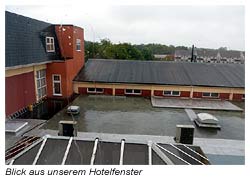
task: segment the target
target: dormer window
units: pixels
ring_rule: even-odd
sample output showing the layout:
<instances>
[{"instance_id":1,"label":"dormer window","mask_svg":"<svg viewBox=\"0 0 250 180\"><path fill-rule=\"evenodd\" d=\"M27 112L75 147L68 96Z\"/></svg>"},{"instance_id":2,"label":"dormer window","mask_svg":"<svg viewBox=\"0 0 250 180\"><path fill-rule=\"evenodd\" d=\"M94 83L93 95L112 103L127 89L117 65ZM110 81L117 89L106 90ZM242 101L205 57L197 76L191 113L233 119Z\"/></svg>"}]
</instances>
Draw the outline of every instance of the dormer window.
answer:
<instances>
[{"instance_id":1,"label":"dormer window","mask_svg":"<svg viewBox=\"0 0 250 180\"><path fill-rule=\"evenodd\" d=\"M55 52L54 39L54 37L46 37L46 51L49 52Z\"/></svg>"},{"instance_id":2,"label":"dormer window","mask_svg":"<svg viewBox=\"0 0 250 180\"><path fill-rule=\"evenodd\" d=\"M81 51L81 39L76 39L76 51Z\"/></svg>"}]
</instances>

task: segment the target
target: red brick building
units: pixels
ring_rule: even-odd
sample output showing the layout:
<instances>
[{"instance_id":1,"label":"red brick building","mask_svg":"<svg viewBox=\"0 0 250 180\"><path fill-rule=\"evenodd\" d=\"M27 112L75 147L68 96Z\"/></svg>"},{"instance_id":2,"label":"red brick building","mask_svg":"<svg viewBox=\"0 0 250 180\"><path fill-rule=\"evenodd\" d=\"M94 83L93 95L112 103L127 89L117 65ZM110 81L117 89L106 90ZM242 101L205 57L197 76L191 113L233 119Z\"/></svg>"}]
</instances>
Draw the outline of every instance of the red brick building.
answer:
<instances>
[{"instance_id":1,"label":"red brick building","mask_svg":"<svg viewBox=\"0 0 250 180\"><path fill-rule=\"evenodd\" d=\"M5 89L6 94L5 98L6 110L6 116L12 115L26 107L39 101L45 97L58 98L69 98L73 93L73 85L72 80L84 65L84 31L82 28L72 25L55 25L33 19L12 13L6 11L6 58L5 62L6 66L5 72L6 76L5 81L6 86Z\"/></svg>"}]
</instances>

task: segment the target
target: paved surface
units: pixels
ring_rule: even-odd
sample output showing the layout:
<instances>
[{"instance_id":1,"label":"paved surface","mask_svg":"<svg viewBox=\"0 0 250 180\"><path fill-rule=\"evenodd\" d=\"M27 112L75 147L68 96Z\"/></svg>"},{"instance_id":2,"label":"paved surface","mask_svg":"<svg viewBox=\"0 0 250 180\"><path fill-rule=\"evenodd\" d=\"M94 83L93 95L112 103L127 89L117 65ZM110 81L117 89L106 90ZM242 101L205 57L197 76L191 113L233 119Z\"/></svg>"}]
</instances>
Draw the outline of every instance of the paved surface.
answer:
<instances>
[{"instance_id":1,"label":"paved surface","mask_svg":"<svg viewBox=\"0 0 250 180\"><path fill-rule=\"evenodd\" d=\"M191 99L185 99L167 98L155 97L151 97L151 102L153 107L162 107L181 108L200 109L214 110L218 110L237 111L243 111L242 109L227 101L215 100L209 100Z\"/></svg>"},{"instance_id":2,"label":"paved surface","mask_svg":"<svg viewBox=\"0 0 250 180\"><path fill-rule=\"evenodd\" d=\"M191 109L185 109L185 111L192 122L193 121L198 118L197 117L197 116L195 112Z\"/></svg>"}]
</instances>

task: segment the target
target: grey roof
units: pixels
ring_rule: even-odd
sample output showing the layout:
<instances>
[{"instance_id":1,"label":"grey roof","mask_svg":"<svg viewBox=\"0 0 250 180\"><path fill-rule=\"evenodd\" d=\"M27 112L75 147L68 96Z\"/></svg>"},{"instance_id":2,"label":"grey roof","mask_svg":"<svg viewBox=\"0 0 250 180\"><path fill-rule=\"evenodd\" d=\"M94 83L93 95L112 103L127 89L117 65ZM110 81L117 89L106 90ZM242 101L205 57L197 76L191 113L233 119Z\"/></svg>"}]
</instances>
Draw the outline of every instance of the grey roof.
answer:
<instances>
[{"instance_id":1,"label":"grey roof","mask_svg":"<svg viewBox=\"0 0 250 180\"><path fill-rule=\"evenodd\" d=\"M241 51L230 50L226 51L222 50L220 52L221 57L232 58L239 58L237 59L241 58Z\"/></svg>"},{"instance_id":2,"label":"grey roof","mask_svg":"<svg viewBox=\"0 0 250 180\"><path fill-rule=\"evenodd\" d=\"M190 56L191 58L191 50L176 50L175 52L175 56Z\"/></svg>"},{"instance_id":3,"label":"grey roof","mask_svg":"<svg viewBox=\"0 0 250 180\"><path fill-rule=\"evenodd\" d=\"M60 59L60 51L55 32L55 28L52 24L40 21L27 17L5 11L5 17L5 29L5 33L6 41L5 48L6 46L5 57L5 66L8 67L31 64L34 63L41 63L52 60L56 60ZM54 37L55 45L55 52L46 53L45 38L47 36Z\"/></svg>"},{"instance_id":4,"label":"grey roof","mask_svg":"<svg viewBox=\"0 0 250 180\"><path fill-rule=\"evenodd\" d=\"M121 60L93 59L88 61L75 78L74 81L85 82L119 83L150 84L175 85L209 86L222 87L237 87L241 88L245 87L244 78L244 65L240 64L212 64L200 63L178 62L143 61Z\"/></svg>"},{"instance_id":5,"label":"grey roof","mask_svg":"<svg viewBox=\"0 0 250 180\"><path fill-rule=\"evenodd\" d=\"M218 50L210 49L196 49L196 53L199 58L199 56L204 57L216 57L218 53Z\"/></svg>"}]
</instances>

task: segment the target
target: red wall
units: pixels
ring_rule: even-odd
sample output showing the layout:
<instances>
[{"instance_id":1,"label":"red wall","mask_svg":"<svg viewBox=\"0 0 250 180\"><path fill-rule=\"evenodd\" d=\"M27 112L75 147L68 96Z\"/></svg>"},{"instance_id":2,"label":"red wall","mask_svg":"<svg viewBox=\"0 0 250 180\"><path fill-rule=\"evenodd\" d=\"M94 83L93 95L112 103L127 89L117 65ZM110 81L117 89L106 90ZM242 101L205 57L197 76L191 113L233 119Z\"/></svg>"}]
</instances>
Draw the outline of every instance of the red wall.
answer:
<instances>
[{"instance_id":1,"label":"red wall","mask_svg":"<svg viewBox=\"0 0 250 180\"><path fill-rule=\"evenodd\" d=\"M142 90L142 96L145 97L150 97L151 95L151 90Z\"/></svg>"},{"instance_id":2,"label":"red wall","mask_svg":"<svg viewBox=\"0 0 250 180\"><path fill-rule=\"evenodd\" d=\"M202 98L202 92L193 92L193 98Z\"/></svg>"},{"instance_id":3,"label":"red wall","mask_svg":"<svg viewBox=\"0 0 250 180\"><path fill-rule=\"evenodd\" d=\"M5 99L6 109L5 111L7 116L27 106L36 102L35 90L34 77L34 72L28 72L30 73L26 73L5 78Z\"/></svg>"},{"instance_id":4,"label":"red wall","mask_svg":"<svg viewBox=\"0 0 250 180\"><path fill-rule=\"evenodd\" d=\"M181 91L180 96L183 97L190 97L190 92L188 91Z\"/></svg>"},{"instance_id":5,"label":"red wall","mask_svg":"<svg viewBox=\"0 0 250 180\"><path fill-rule=\"evenodd\" d=\"M163 96L163 91L155 90L154 92L154 96Z\"/></svg>"},{"instance_id":6,"label":"red wall","mask_svg":"<svg viewBox=\"0 0 250 180\"><path fill-rule=\"evenodd\" d=\"M244 94L233 94L233 100L238 101L242 101L243 95Z\"/></svg>"},{"instance_id":7,"label":"red wall","mask_svg":"<svg viewBox=\"0 0 250 180\"><path fill-rule=\"evenodd\" d=\"M225 100L229 100L230 93L220 93L219 96L220 99Z\"/></svg>"},{"instance_id":8,"label":"red wall","mask_svg":"<svg viewBox=\"0 0 250 180\"><path fill-rule=\"evenodd\" d=\"M106 88L105 87L104 92L103 94L108 95L112 95L112 88Z\"/></svg>"},{"instance_id":9,"label":"red wall","mask_svg":"<svg viewBox=\"0 0 250 180\"><path fill-rule=\"evenodd\" d=\"M72 58L70 59L66 59L61 62L56 62L48 64L47 65L47 71L46 75L47 83L47 93L48 97L53 97L53 85L52 76L53 74L57 74L61 75L61 80L62 98L68 97L72 95L73 93L73 79L84 65L84 34L83 29L77 27L71 26L62 26L62 27L67 30L63 31L62 32L60 26L56 26L56 32L59 43L60 49L64 58ZM76 39L81 39L81 51L76 51Z\"/></svg>"},{"instance_id":10,"label":"red wall","mask_svg":"<svg viewBox=\"0 0 250 180\"><path fill-rule=\"evenodd\" d=\"M63 57L68 58L73 58L73 47L74 43L73 32L73 26L71 25L67 26L63 25L64 26L55 26L55 29L57 37L59 44L60 50Z\"/></svg>"},{"instance_id":11,"label":"red wall","mask_svg":"<svg viewBox=\"0 0 250 180\"><path fill-rule=\"evenodd\" d=\"M115 95L125 95L124 90L125 89L115 89Z\"/></svg>"},{"instance_id":12,"label":"red wall","mask_svg":"<svg viewBox=\"0 0 250 180\"><path fill-rule=\"evenodd\" d=\"M85 88L79 87L78 90L79 94L87 94L87 88Z\"/></svg>"}]
</instances>

